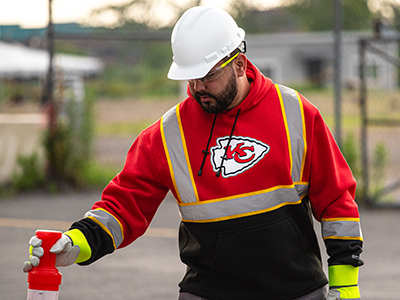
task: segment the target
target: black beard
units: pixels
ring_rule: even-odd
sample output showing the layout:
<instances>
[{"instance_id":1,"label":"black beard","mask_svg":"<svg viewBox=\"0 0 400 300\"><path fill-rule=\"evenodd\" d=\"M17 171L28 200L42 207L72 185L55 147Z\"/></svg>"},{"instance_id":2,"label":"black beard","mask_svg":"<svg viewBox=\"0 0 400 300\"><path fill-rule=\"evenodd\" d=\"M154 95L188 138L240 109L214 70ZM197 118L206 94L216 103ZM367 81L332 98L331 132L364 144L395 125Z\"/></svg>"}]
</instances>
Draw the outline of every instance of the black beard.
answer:
<instances>
[{"instance_id":1,"label":"black beard","mask_svg":"<svg viewBox=\"0 0 400 300\"><path fill-rule=\"evenodd\" d=\"M238 88L234 72L232 69L232 74L226 87L223 91L216 95L206 92L196 92L193 96L196 101L200 104L204 111L208 113L219 113L227 109L231 103L232 103L238 92ZM201 101L201 96L207 96L214 99L215 101L205 103Z\"/></svg>"}]
</instances>

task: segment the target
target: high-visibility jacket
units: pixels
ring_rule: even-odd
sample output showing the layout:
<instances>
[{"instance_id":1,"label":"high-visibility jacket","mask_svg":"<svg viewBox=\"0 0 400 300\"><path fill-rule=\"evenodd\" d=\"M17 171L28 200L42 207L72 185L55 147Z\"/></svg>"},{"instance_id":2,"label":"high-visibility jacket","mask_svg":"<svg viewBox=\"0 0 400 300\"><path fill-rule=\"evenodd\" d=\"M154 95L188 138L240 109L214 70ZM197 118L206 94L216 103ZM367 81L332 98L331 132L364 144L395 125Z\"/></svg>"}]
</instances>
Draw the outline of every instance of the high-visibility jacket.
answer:
<instances>
[{"instance_id":1,"label":"high-visibility jacket","mask_svg":"<svg viewBox=\"0 0 400 300\"><path fill-rule=\"evenodd\" d=\"M179 241L181 259L189 267L180 285L181 291L188 292L210 299L293 299L311 292L327 283L321 264L320 252L313 226L313 217L322 223L322 233L329 256L329 265L351 265L355 267L362 265L360 258L362 239L357 205L354 201L356 182L334 139L317 108L297 92L287 87L273 83L248 61L247 76L251 83L250 93L236 108L215 115L205 112L189 93L189 97L165 113L163 117L141 133L130 148L123 169L104 189L101 200L95 203L84 219L74 223L71 228L82 230L91 249L90 257L80 264L89 264L106 254L130 244L146 231L158 207L170 189L176 198L182 221L180 226Z\"/></svg>"}]
</instances>

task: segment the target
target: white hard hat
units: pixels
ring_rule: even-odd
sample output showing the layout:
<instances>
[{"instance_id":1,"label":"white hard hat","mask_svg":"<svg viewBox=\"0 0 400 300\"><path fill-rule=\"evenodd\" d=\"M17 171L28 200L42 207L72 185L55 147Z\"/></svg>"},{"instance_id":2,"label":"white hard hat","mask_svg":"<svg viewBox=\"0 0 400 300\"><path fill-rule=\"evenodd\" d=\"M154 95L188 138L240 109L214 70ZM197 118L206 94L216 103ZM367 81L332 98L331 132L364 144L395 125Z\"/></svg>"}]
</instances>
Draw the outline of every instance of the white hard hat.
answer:
<instances>
[{"instance_id":1,"label":"white hard hat","mask_svg":"<svg viewBox=\"0 0 400 300\"><path fill-rule=\"evenodd\" d=\"M219 61L228 55L238 47L244 39L245 35L245 31L239 27L231 16L225 11L219 8L204 6L197 6L186 11L177 22L173 30L171 38L171 42L173 54L173 61L168 73L168 78L175 80L186 80L204 77Z\"/></svg>"}]
</instances>

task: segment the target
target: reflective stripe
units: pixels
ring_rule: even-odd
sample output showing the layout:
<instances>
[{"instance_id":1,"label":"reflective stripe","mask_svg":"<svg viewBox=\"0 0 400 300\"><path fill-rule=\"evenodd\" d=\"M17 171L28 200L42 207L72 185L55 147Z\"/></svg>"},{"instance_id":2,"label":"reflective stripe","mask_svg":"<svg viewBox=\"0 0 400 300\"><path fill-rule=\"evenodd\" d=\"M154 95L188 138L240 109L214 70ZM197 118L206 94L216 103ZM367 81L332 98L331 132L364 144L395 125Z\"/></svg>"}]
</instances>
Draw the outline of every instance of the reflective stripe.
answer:
<instances>
[{"instance_id":1,"label":"reflective stripe","mask_svg":"<svg viewBox=\"0 0 400 300\"><path fill-rule=\"evenodd\" d=\"M297 182L301 181L301 177L305 161L306 147L305 128L303 108L299 94L294 90L287 87L275 84L281 104L288 137L290 161L291 165L291 171L293 182Z\"/></svg>"},{"instance_id":2,"label":"reflective stripe","mask_svg":"<svg viewBox=\"0 0 400 300\"><path fill-rule=\"evenodd\" d=\"M206 222L212 222L219 221L253 215L273 210L286 205L300 204L301 201L295 187L293 186L280 186L266 190L244 195L238 195L234 197L229 197L221 199L218 199L190 204L181 204L179 205L182 221Z\"/></svg>"},{"instance_id":3,"label":"reflective stripe","mask_svg":"<svg viewBox=\"0 0 400 300\"><path fill-rule=\"evenodd\" d=\"M322 235L324 239L339 239L358 240L362 240L362 234L359 219L355 218L349 218L347 219L322 219L321 222Z\"/></svg>"},{"instance_id":4,"label":"reflective stripe","mask_svg":"<svg viewBox=\"0 0 400 300\"><path fill-rule=\"evenodd\" d=\"M162 118L161 123L161 129L165 152L166 152L172 178L180 202L186 203L198 201L197 191L194 183L193 174L191 170L191 167L186 148L186 144L181 124L179 112L179 104L178 104L167 112Z\"/></svg>"},{"instance_id":5,"label":"reflective stripe","mask_svg":"<svg viewBox=\"0 0 400 300\"><path fill-rule=\"evenodd\" d=\"M116 250L122 242L124 237L123 234L123 228L119 221L112 215L108 212L102 209L94 209L96 210L91 210L86 213L84 217L90 218L105 230L109 234L113 241L114 247Z\"/></svg>"},{"instance_id":6,"label":"reflective stripe","mask_svg":"<svg viewBox=\"0 0 400 300\"><path fill-rule=\"evenodd\" d=\"M298 194L300 197L301 198L302 198L309 193L308 192L309 185L305 183L297 183L295 186Z\"/></svg>"},{"instance_id":7,"label":"reflective stripe","mask_svg":"<svg viewBox=\"0 0 400 300\"><path fill-rule=\"evenodd\" d=\"M213 199L200 202L187 151L185 138L180 117L179 104L165 113L160 122L160 130L171 176L177 196L182 220L194 222L210 222L242 217L249 215L256 214L276 209L285 205L299 204L301 200L308 192L308 182L301 182L305 159L306 150L304 114L301 100L298 92L283 86L275 85L279 96L287 135L290 161L290 170L294 185L287 186L278 186L267 190L257 191L252 193L219 199Z\"/></svg>"}]
</instances>

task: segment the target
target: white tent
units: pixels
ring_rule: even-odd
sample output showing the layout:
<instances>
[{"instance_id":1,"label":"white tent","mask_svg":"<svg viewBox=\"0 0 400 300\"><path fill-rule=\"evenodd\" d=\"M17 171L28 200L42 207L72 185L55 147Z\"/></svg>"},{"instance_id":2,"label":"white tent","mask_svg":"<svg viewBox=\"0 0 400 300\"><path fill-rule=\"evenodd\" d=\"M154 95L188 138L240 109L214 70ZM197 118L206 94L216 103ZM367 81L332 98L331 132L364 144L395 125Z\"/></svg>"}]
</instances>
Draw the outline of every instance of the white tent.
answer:
<instances>
[{"instance_id":1,"label":"white tent","mask_svg":"<svg viewBox=\"0 0 400 300\"><path fill-rule=\"evenodd\" d=\"M48 70L49 62L49 53L45 50L32 48L16 43L8 43L0 41L0 78L44 78ZM75 55L61 54L55 54L53 61L54 69L61 72L65 76L75 76L84 77L96 75L102 71L103 65L100 59L91 57L84 57Z\"/></svg>"},{"instance_id":2,"label":"white tent","mask_svg":"<svg viewBox=\"0 0 400 300\"><path fill-rule=\"evenodd\" d=\"M42 113L15 113L9 114L0 112L0 182L5 182L10 180L12 172L17 168L17 159L18 155L30 155L35 152L39 153L41 158L43 155L43 146L41 143L41 136L46 119ZM49 55L47 51L28 47L17 43L8 43L0 41L0 80L8 79L37 80L43 80L47 75L49 63ZM55 54L53 62L56 80L62 82L63 86L69 88L73 91L75 100L80 101L84 98L84 78L87 77L97 75L102 71L103 67L101 60L96 58L62 54Z\"/></svg>"},{"instance_id":3,"label":"white tent","mask_svg":"<svg viewBox=\"0 0 400 300\"><path fill-rule=\"evenodd\" d=\"M0 41L0 79L44 79L47 75L49 64L49 55L48 51L41 49L31 48L18 43L8 43ZM93 57L72 55L68 54L55 54L53 60L54 72L57 78L62 80L65 86L71 88L77 101L83 100L84 94L84 87L83 78L98 75L103 69L103 64L101 60Z\"/></svg>"}]
</instances>

